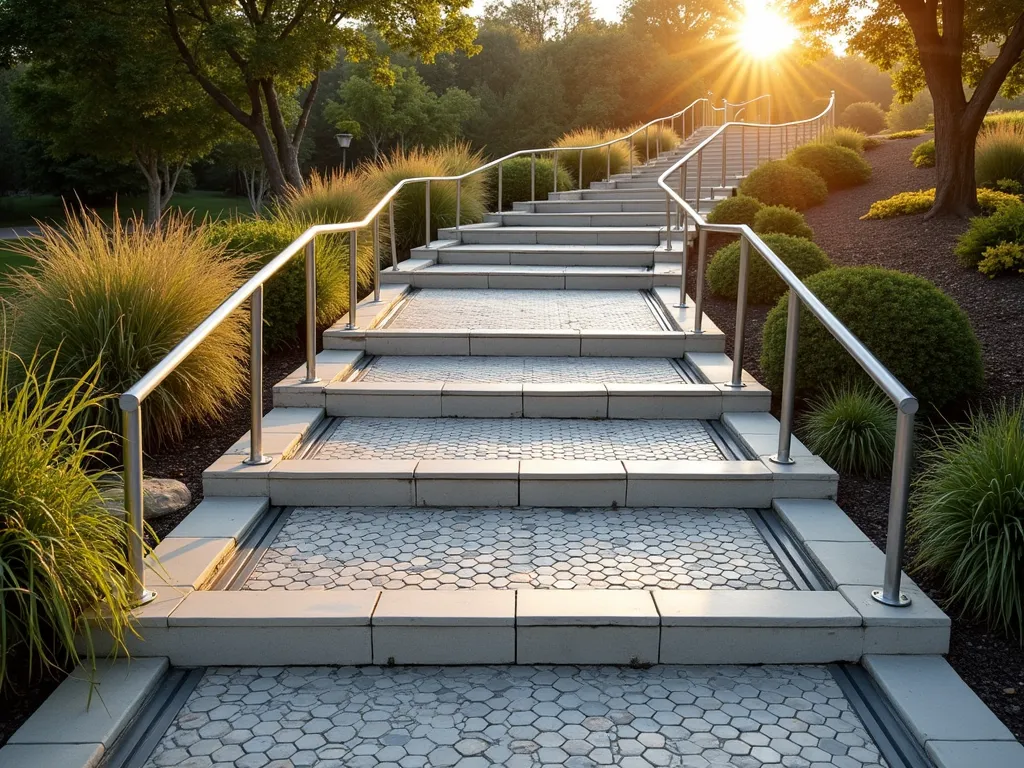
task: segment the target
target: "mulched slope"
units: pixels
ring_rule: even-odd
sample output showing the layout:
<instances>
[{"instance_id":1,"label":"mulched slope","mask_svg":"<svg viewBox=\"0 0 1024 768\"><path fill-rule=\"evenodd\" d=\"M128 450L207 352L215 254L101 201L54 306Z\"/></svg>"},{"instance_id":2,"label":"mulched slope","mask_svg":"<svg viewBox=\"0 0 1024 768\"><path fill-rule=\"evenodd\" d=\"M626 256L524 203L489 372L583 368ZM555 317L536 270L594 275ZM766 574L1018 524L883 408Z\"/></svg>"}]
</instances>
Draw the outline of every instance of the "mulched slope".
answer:
<instances>
[{"instance_id":1,"label":"mulched slope","mask_svg":"<svg viewBox=\"0 0 1024 768\"><path fill-rule=\"evenodd\" d=\"M915 169L909 161L910 150L923 139L889 141L865 155L875 172L869 184L830 195L825 204L805 212L816 239L837 266L876 265L922 275L953 297L967 313L982 346L986 373L986 388L972 405L977 406L1001 397L1020 398L1024 376L1024 279L1009 276L993 280L957 265L952 253L957 236L968 227L965 221L949 220L926 221L923 215L876 221L859 221L872 202L900 192L931 188L935 182L934 169ZM1024 648L1006 637L954 616L949 663L1020 740L1024 740ZM890 483L843 477L840 483L838 503L876 545L884 549ZM743 360L745 368L760 378L761 331L769 307L749 307ZM735 302L707 297L705 311L727 335L728 352L732 354ZM934 576L915 574L915 581L942 606L947 598ZM696 276L695 253L688 274L688 292L693 295ZM944 417L956 420L963 412L952 408ZM918 435L929 433L930 425L919 422ZM907 562L912 560L915 548L908 547Z\"/></svg>"}]
</instances>

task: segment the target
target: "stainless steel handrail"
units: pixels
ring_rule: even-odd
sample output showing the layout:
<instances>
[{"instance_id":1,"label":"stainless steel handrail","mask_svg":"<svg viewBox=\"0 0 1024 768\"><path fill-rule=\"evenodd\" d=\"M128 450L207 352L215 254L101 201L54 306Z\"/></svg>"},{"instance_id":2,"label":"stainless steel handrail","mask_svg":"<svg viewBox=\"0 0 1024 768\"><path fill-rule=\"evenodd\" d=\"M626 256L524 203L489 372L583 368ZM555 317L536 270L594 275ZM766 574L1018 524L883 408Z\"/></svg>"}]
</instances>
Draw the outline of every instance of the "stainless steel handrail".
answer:
<instances>
[{"instance_id":1,"label":"stainless steel handrail","mask_svg":"<svg viewBox=\"0 0 1024 768\"><path fill-rule=\"evenodd\" d=\"M907 606L912 601L900 591L906 532L907 507L913 452L914 415L918 409L918 400L825 305L806 286L748 225L709 224L699 213L701 181L698 174L694 206L687 199L687 165L693 161L701 169L701 154L716 140L721 142L724 187L729 133L739 129L741 138L740 173L745 173L746 160L743 148L747 130L769 131L769 158L773 152L772 140L778 132L782 154L787 153L791 140L796 143L819 137L834 124L835 92L823 112L809 119L779 125L726 122L665 171L657 180L666 195L668 249L672 240L671 209L673 201L677 207L677 221L683 234L681 269L682 274L680 305L685 307L689 220L693 220L698 244L697 284L694 305L694 333L702 333L703 288L708 232L740 235L740 251L732 377L727 386L741 389L744 385L742 360L745 338L747 290L751 249L765 260L789 288L778 448L771 461L785 465L796 463L791 451L795 403L798 340L801 305L807 308L893 402L897 410L897 430L891 478L886 554L882 588L871 591L873 599L890 606ZM680 176L680 194L670 185L669 180L678 171Z\"/></svg>"},{"instance_id":2,"label":"stainless steel handrail","mask_svg":"<svg viewBox=\"0 0 1024 768\"><path fill-rule=\"evenodd\" d=\"M685 114L691 112L690 125L695 132L699 104L701 127L707 123L709 99L701 97L675 113L651 120L625 135L603 142L582 147L521 150L491 161L460 175L409 178L398 182L360 221L311 226L242 285L137 382L119 397L123 426L124 495L126 507L133 531L129 545L129 561L136 578L134 599L138 605L150 602L157 594L145 587L143 497L142 409L144 400L225 320L248 300L250 304L250 385L251 419L249 454L245 464L262 465L272 460L262 453L262 354L263 285L300 252L304 251L306 287L306 374L303 383L316 383L316 322L315 241L319 235L348 233L350 238L349 299L348 329L357 329L358 286L355 265L358 248L358 231L373 224L374 276L374 302L380 301L380 252L379 217L387 207L391 238L392 266L396 266L394 203L396 196L407 186L423 182L425 189L425 216L426 246L431 243L430 189L433 182L456 182L456 230L460 224L462 180L497 166L499 191L498 207L501 211L502 164L510 159L531 155L531 192L535 191L536 154L553 153L554 190L557 191L558 153L579 151L582 168L582 152L607 147L609 177L611 166L611 145L623 141L630 142L630 172L632 172L633 139L643 130L648 140L650 126L682 118L682 139L687 138Z\"/></svg>"}]
</instances>

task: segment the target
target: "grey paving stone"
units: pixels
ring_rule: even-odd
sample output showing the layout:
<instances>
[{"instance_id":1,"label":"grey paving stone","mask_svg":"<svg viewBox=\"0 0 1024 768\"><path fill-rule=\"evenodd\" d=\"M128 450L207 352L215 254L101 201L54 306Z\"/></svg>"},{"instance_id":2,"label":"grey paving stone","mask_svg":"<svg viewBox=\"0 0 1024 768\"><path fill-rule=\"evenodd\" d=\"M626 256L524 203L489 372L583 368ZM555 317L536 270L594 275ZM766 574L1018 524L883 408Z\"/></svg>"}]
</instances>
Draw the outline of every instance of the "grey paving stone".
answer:
<instances>
[{"instance_id":1,"label":"grey paving stone","mask_svg":"<svg viewBox=\"0 0 1024 768\"><path fill-rule=\"evenodd\" d=\"M649 383L678 384L690 381L668 358L599 358L445 356L388 356L375 359L358 380L369 383L392 382L455 381L481 383L521 383L525 384L598 383L644 384Z\"/></svg>"},{"instance_id":2,"label":"grey paving stone","mask_svg":"<svg viewBox=\"0 0 1024 768\"><path fill-rule=\"evenodd\" d=\"M662 766L751 768L771 765L870 768L886 765L826 668L810 666L718 667L656 667L646 670L617 667L211 668L150 756L146 767L199 764L214 768L261 766L409 766L415 768L454 766L466 768L612 765L620 768ZM823 736L790 726L779 716L759 728L771 746L752 746L735 724L773 704L794 712L819 712ZM538 707L557 714L538 716L530 726L491 722L469 711L535 713ZM185 747L178 746L180 735L193 730L197 713L204 725L222 721L221 736ZM248 719L286 724L288 728L257 742L248 729L238 727ZM604 706L610 717L592 716L567 726L564 717L577 713L577 700ZM679 713L683 725L666 727L649 720L657 702ZM352 727L341 739L319 734L319 718ZM859 744L840 757L835 733L853 734ZM271 699L259 704L244 704L245 695L258 689L270 692ZM209 709L202 702L212 698L239 706ZM672 704L672 694L688 694L690 704ZM225 719L210 719L220 709ZM561 698L570 692L578 700Z\"/></svg>"},{"instance_id":3,"label":"grey paving stone","mask_svg":"<svg viewBox=\"0 0 1024 768\"><path fill-rule=\"evenodd\" d=\"M350 417L341 420L325 438L313 458L318 460L337 459L367 460L372 459L453 459L650 460L721 460L726 459L702 422L695 420L612 420L449 418L394 419Z\"/></svg>"},{"instance_id":4,"label":"grey paving stone","mask_svg":"<svg viewBox=\"0 0 1024 768\"><path fill-rule=\"evenodd\" d=\"M745 511L734 509L591 509L569 510L528 508L503 509L349 508L301 508L293 511L243 587L248 590L303 589L675 589L790 590L794 587Z\"/></svg>"},{"instance_id":5,"label":"grey paving stone","mask_svg":"<svg viewBox=\"0 0 1024 768\"><path fill-rule=\"evenodd\" d=\"M533 330L541 331L568 330L661 331L661 327L640 291L582 290L425 289L412 295L387 327L404 330L414 329Z\"/></svg>"}]
</instances>

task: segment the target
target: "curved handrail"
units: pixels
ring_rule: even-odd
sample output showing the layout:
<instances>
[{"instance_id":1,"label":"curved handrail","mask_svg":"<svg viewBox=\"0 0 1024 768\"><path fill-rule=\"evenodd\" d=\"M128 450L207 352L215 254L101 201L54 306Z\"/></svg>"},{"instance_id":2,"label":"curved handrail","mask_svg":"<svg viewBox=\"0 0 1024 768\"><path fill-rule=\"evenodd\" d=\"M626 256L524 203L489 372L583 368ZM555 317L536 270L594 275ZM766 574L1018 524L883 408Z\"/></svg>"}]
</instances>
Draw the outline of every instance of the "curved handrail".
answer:
<instances>
[{"instance_id":1,"label":"curved handrail","mask_svg":"<svg viewBox=\"0 0 1024 768\"><path fill-rule=\"evenodd\" d=\"M711 143L721 137L723 169L728 155L727 135L731 127L740 129L742 142L749 129L789 130L791 126L814 125L819 133L824 123L834 118L835 96L834 91L826 108L813 118L777 125L728 122L719 127L659 176L658 185L665 191L669 214L672 200L680 212L678 223L683 232L681 305L686 303L685 286L688 220L693 219L698 239L697 285L694 312L694 332L699 334L703 305L703 288L707 233L712 232L740 235L740 257L737 296L737 309L731 387L744 387L742 362L745 334L747 286L751 248L764 259L789 289L778 453L771 458L779 464L793 463L790 455L795 404L797 355L801 305L808 309L897 407L897 431L892 472L885 572L882 589L872 591L872 597L889 606L906 606L910 601L900 590L912 454L914 416L919 406L918 400L824 304L749 226L742 224L710 224L699 214L700 179L698 174L696 206L691 206L686 197L687 164L696 158L699 167L701 153ZM677 193L667 181L677 170L681 174L683 194ZM671 221L669 216L668 248L672 238Z\"/></svg>"}]
</instances>

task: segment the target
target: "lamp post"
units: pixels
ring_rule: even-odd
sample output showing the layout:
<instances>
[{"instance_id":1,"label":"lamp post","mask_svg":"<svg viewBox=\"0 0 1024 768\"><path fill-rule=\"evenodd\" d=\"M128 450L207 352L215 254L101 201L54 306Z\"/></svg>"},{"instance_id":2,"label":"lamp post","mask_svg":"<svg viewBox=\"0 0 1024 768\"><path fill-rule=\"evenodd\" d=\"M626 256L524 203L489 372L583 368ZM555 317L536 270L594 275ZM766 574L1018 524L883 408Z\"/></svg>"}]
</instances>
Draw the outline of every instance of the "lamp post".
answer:
<instances>
[{"instance_id":1,"label":"lamp post","mask_svg":"<svg viewBox=\"0 0 1024 768\"><path fill-rule=\"evenodd\" d=\"M353 137L353 135L349 133L340 133L335 135L336 140L343 153L342 170L344 172L346 168L346 157L347 149L351 144Z\"/></svg>"}]
</instances>

